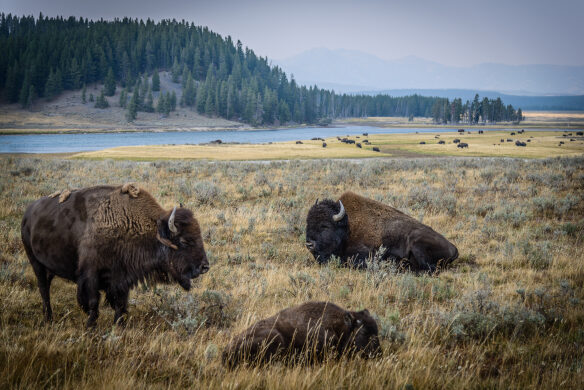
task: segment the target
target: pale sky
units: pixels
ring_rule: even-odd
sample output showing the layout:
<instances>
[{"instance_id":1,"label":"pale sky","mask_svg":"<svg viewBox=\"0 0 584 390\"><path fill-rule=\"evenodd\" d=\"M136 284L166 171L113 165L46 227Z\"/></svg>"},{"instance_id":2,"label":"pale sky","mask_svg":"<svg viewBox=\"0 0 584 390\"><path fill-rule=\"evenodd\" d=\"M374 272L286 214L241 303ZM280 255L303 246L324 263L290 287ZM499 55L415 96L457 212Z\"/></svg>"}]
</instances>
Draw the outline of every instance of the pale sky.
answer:
<instances>
[{"instance_id":1,"label":"pale sky","mask_svg":"<svg viewBox=\"0 0 584 390\"><path fill-rule=\"evenodd\" d=\"M584 0L387 0L271 0L217 0L211 1L187 0L0 0L0 12L20 15L70 16L111 19L118 17L185 20L205 26L224 36L231 35L234 41L239 40L258 54L273 59L284 59L309 49L321 47L364 51L384 59L395 59L412 55L447 65L466 66L480 63L584 65Z\"/></svg>"}]
</instances>

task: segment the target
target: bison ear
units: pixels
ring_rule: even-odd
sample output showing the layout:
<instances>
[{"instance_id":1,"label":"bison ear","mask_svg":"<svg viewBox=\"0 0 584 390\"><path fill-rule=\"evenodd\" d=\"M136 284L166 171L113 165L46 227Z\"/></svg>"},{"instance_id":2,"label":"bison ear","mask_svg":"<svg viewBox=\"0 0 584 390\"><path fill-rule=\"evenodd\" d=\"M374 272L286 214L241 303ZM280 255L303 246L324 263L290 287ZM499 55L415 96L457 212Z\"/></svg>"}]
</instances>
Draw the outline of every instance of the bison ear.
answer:
<instances>
[{"instance_id":1,"label":"bison ear","mask_svg":"<svg viewBox=\"0 0 584 390\"><path fill-rule=\"evenodd\" d=\"M344 316L344 321L345 325L349 328L352 328L355 318L353 314L351 312L347 312Z\"/></svg>"},{"instance_id":2,"label":"bison ear","mask_svg":"<svg viewBox=\"0 0 584 390\"><path fill-rule=\"evenodd\" d=\"M369 316L370 316L370 314L368 310L369 309L365 309L360 312L366 315Z\"/></svg>"}]
</instances>

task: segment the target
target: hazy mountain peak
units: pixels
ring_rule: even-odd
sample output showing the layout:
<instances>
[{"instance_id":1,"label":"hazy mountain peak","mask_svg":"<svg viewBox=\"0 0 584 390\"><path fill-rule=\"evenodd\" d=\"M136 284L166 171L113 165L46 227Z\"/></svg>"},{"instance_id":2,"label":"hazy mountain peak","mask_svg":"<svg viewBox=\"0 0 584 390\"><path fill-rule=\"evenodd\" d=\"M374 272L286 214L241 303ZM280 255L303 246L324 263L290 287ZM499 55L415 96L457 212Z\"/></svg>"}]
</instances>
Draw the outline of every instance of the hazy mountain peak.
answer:
<instances>
[{"instance_id":1,"label":"hazy mountain peak","mask_svg":"<svg viewBox=\"0 0 584 390\"><path fill-rule=\"evenodd\" d=\"M353 92L361 90L406 89L458 89L491 90L506 92L522 91L526 94L539 94L543 95L556 94L584 94L584 66L541 65L537 64L521 65L511 65L491 63L484 63L472 66L448 66L412 55L393 60L385 60L371 54L355 50L321 48L309 49L297 55L283 60L275 61L288 73L293 73L297 82L332 87L341 92Z\"/></svg>"}]
</instances>

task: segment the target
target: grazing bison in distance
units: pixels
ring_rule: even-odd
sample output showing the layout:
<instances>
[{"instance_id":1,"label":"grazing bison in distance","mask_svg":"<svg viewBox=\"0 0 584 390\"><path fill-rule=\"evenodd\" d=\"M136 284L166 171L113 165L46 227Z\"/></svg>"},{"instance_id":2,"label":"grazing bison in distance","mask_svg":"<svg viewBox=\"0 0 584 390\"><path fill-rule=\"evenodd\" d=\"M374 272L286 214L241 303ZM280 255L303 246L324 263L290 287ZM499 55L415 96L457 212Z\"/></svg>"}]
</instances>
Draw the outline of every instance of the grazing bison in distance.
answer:
<instances>
[{"instance_id":1,"label":"grazing bison in distance","mask_svg":"<svg viewBox=\"0 0 584 390\"><path fill-rule=\"evenodd\" d=\"M377 324L366 309L358 312L345 310L330 302L308 302L298 306L285 309L271 317L259 321L237 336L230 342L223 352L222 358L225 365L233 367L241 362L262 363L289 355L291 358L312 360L322 358L328 353L333 352L338 357L345 353L349 355L357 354L365 358L372 357L381 354Z\"/></svg>"},{"instance_id":2,"label":"grazing bison in distance","mask_svg":"<svg viewBox=\"0 0 584 390\"><path fill-rule=\"evenodd\" d=\"M186 290L190 289L192 279L208 271L209 267L198 222L190 211L183 208L164 210L149 193L131 184L120 186L100 186L71 191L67 198L44 197L29 205L22 220L21 235L25 250L37 278L46 320L52 320L49 289L54 275L77 283L77 302L88 315L87 327L94 326L98 317L100 290L105 292L107 301L115 311L114 323L123 322L122 316L126 313L129 290L141 281L169 282L173 280Z\"/></svg>"},{"instance_id":3,"label":"grazing bison in distance","mask_svg":"<svg viewBox=\"0 0 584 390\"><path fill-rule=\"evenodd\" d=\"M381 255L383 259L405 259L413 270L433 272L439 268L447 265L458 257L457 248L445 238L428 226L423 224L394 208L351 192L345 192L337 202L328 199L315 203L308 212L306 231L306 246L319 263L326 263L333 255L339 257L343 263L360 268L366 267L365 260L383 246L386 251Z\"/></svg>"}]
</instances>

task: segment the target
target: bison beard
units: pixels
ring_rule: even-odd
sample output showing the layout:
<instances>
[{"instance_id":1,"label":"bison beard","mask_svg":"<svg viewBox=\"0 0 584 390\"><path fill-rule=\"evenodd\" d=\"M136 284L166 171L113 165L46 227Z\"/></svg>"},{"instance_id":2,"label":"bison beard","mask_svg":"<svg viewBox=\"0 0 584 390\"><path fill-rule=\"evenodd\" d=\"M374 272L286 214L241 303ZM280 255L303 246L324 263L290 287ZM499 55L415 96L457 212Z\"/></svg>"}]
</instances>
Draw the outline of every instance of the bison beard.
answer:
<instances>
[{"instance_id":1,"label":"bison beard","mask_svg":"<svg viewBox=\"0 0 584 390\"><path fill-rule=\"evenodd\" d=\"M332 255L339 257L342 263L361 268L366 267L366 259L371 256L382 246L387 249L382 255L382 259L405 259L412 270L432 272L449 264L458 257L457 248L444 237L427 226L394 208L347 191L340 198L338 202L328 199L314 204L309 211L306 224L306 246L320 264L328 262Z\"/></svg>"},{"instance_id":2,"label":"bison beard","mask_svg":"<svg viewBox=\"0 0 584 390\"><path fill-rule=\"evenodd\" d=\"M186 291L190 289L192 279L206 272L209 268L198 223L189 210L175 207L172 211L162 209L149 193L132 185L92 187L71 192L68 198L61 202L56 198L44 197L30 204L23 217L21 232L24 247L37 279L46 320L52 320L49 289L52 280L55 275L77 283L77 299L79 304L88 315L87 327L94 326L98 317L100 291L105 291L107 301L115 311L114 323L122 322L126 312L129 291L140 281L151 280L159 282L177 281Z\"/></svg>"},{"instance_id":3,"label":"bison beard","mask_svg":"<svg viewBox=\"0 0 584 390\"><path fill-rule=\"evenodd\" d=\"M378 336L378 326L367 310L356 312L345 310L330 302L308 302L301 305L283 310L273 316L256 323L233 339L223 352L223 363L231 368L243 361L254 363L264 363L272 359L288 357L306 362L325 357L327 353L333 353L335 357L339 357L343 354L351 355L356 354L366 358L379 355L381 351Z\"/></svg>"}]
</instances>

